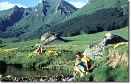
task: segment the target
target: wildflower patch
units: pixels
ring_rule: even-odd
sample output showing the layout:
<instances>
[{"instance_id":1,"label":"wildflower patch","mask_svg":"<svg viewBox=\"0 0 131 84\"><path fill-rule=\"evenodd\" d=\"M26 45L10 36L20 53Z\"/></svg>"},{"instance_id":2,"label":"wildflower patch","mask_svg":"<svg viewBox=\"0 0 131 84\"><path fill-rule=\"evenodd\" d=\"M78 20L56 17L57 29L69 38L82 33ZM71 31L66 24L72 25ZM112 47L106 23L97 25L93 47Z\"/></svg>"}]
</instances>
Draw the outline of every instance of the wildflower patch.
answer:
<instances>
[{"instance_id":1,"label":"wildflower patch","mask_svg":"<svg viewBox=\"0 0 131 84\"><path fill-rule=\"evenodd\" d=\"M55 50L49 49L50 50L46 50L45 53L45 54L49 56L52 55L58 56L62 53L60 52Z\"/></svg>"},{"instance_id":2,"label":"wildflower patch","mask_svg":"<svg viewBox=\"0 0 131 84\"><path fill-rule=\"evenodd\" d=\"M6 53L13 50L17 50L19 48L11 48L9 49L0 49L0 53L6 52L4 53Z\"/></svg>"},{"instance_id":3,"label":"wildflower patch","mask_svg":"<svg viewBox=\"0 0 131 84\"><path fill-rule=\"evenodd\" d=\"M127 45L129 43L127 42L121 42L119 43L118 43L114 45L114 49L115 49L121 45Z\"/></svg>"}]
</instances>

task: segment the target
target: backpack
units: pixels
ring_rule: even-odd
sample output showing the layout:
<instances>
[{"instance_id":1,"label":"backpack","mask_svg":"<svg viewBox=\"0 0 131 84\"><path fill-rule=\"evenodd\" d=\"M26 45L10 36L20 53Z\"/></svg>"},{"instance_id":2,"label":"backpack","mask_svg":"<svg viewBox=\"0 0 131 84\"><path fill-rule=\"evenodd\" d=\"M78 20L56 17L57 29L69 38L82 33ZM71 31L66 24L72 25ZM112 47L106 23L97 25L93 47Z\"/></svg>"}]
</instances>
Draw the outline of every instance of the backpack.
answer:
<instances>
[{"instance_id":1,"label":"backpack","mask_svg":"<svg viewBox=\"0 0 131 84\"><path fill-rule=\"evenodd\" d=\"M88 57L86 56L82 56L84 57L81 59L83 62L87 60L89 62L92 60Z\"/></svg>"}]
</instances>

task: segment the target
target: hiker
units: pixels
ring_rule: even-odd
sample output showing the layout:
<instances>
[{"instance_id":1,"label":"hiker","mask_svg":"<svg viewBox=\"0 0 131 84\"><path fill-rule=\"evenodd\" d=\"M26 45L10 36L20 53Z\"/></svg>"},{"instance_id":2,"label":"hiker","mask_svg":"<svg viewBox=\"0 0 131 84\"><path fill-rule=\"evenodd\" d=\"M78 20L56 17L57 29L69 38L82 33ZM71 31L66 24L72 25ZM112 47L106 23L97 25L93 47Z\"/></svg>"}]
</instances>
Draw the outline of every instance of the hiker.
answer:
<instances>
[{"instance_id":1,"label":"hiker","mask_svg":"<svg viewBox=\"0 0 131 84\"><path fill-rule=\"evenodd\" d=\"M37 51L37 55L42 55L42 46L40 44L39 47L38 46L36 53Z\"/></svg>"},{"instance_id":2,"label":"hiker","mask_svg":"<svg viewBox=\"0 0 131 84\"><path fill-rule=\"evenodd\" d=\"M76 53L76 57L77 57L75 62L74 71L77 73L74 73L74 77L79 71L80 74L81 72L82 76L85 71L87 75L88 72L89 70L90 65L89 67L90 62L90 58L89 58L86 56L82 56L80 52L79 51Z\"/></svg>"}]
</instances>

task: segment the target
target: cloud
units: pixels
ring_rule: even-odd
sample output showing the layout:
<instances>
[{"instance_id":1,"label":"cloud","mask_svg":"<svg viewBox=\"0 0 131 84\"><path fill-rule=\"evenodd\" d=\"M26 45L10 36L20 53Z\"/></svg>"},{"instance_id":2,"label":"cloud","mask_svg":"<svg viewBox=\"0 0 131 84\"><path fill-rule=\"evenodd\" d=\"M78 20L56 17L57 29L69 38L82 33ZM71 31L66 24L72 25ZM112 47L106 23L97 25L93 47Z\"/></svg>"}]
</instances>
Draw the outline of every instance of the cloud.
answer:
<instances>
[{"instance_id":1,"label":"cloud","mask_svg":"<svg viewBox=\"0 0 131 84\"><path fill-rule=\"evenodd\" d=\"M11 8L15 6L16 4L18 7L22 7L26 8L26 6L19 4L20 3L15 4L8 2L0 2L0 12L2 10L6 10Z\"/></svg>"},{"instance_id":2,"label":"cloud","mask_svg":"<svg viewBox=\"0 0 131 84\"><path fill-rule=\"evenodd\" d=\"M42 3L40 2L44 1L46 0L41 0L37 3Z\"/></svg>"},{"instance_id":3,"label":"cloud","mask_svg":"<svg viewBox=\"0 0 131 84\"><path fill-rule=\"evenodd\" d=\"M77 8L81 8L82 7L86 4L87 4L88 0L80 0L76 2L68 2ZM42 0L39 0L39 2L40 4ZM66 1L67 0L65 0L65 1Z\"/></svg>"},{"instance_id":4,"label":"cloud","mask_svg":"<svg viewBox=\"0 0 131 84\"><path fill-rule=\"evenodd\" d=\"M87 4L88 0L79 0L81 1L73 2L68 2L70 3L77 8L81 8L82 7L86 4ZM86 1L86 2L85 3L85 1Z\"/></svg>"},{"instance_id":5,"label":"cloud","mask_svg":"<svg viewBox=\"0 0 131 84\"><path fill-rule=\"evenodd\" d=\"M41 0L37 3L41 3L43 1Z\"/></svg>"}]
</instances>

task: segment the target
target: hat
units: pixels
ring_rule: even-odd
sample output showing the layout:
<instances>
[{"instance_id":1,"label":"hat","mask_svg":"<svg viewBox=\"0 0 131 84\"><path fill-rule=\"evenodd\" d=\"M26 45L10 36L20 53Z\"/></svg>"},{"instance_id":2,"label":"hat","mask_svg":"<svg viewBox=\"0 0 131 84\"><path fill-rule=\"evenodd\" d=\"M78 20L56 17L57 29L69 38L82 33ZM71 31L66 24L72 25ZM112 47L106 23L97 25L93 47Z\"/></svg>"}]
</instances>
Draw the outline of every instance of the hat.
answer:
<instances>
[{"instance_id":1,"label":"hat","mask_svg":"<svg viewBox=\"0 0 131 84\"><path fill-rule=\"evenodd\" d=\"M77 51L76 55L80 55L82 53L79 51Z\"/></svg>"}]
</instances>

